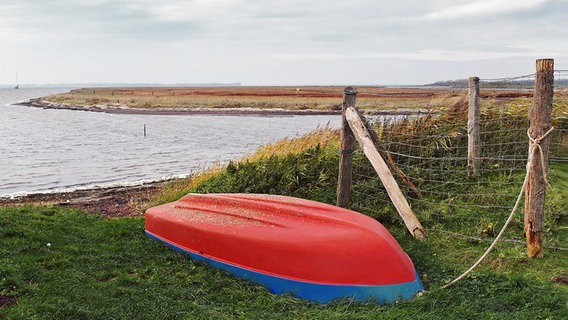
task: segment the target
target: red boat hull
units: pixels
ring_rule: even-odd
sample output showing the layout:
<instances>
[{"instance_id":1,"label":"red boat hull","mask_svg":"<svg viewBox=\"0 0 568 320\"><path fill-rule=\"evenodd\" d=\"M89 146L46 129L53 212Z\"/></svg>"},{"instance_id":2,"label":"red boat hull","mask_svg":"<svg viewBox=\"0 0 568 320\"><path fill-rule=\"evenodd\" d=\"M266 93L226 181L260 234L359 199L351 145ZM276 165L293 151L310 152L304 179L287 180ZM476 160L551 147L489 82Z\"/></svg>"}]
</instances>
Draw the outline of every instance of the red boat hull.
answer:
<instances>
[{"instance_id":1,"label":"red boat hull","mask_svg":"<svg viewBox=\"0 0 568 320\"><path fill-rule=\"evenodd\" d=\"M329 291L329 286L340 288L348 287L381 288L381 293L385 288L396 287L391 294L360 294L342 290L345 294L322 298L317 294L311 300L326 302L333 298L354 296L360 300L374 299L389 302L402 298L410 298L423 288L417 276L412 262L388 231L374 219L356 212L317 202L284 196L240 194L190 194L177 201L149 209L146 213L146 234L191 254L193 258L205 260L226 270L264 284L276 293L291 292L301 297L312 296L304 293L298 294L299 283L326 287L315 290ZM263 278L290 282L287 284L270 284Z\"/></svg>"}]
</instances>

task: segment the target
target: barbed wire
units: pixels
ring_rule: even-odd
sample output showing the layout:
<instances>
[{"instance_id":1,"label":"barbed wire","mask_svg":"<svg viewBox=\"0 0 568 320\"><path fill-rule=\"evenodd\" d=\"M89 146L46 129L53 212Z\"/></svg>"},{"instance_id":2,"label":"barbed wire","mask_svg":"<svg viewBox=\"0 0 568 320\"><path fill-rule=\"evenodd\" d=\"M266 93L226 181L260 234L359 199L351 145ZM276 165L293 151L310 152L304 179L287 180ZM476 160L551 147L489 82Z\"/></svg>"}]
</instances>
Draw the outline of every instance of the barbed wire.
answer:
<instances>
[{"instance_id":1,"label":"barbed wire","mask_svg":"<svg viewBox=\"0 0 568 320\"><path fill-rule=\"evenodd\" d=\"M409 98L414 97L441 97L445 95L457 93L469 89L469 84L468 79L460 79L458 80L448 81L426 85L411 87L414 89L431 89L433 86L440 89L446 89L445 91L437 92L407 92L403 93L391 92L374 92L366 90L359 90L357 91L360 96L387 97L397 97L404 96ZM501 89L521 89L529 91L534 90L535 73L523 75L497 78L480 78L479 81L481 86L509 85L515 85L516 87ZM568 87L568 70L554 70L554 88L564 87Z\"/></svg>"},{"instance_id":2,"label":"barbed wire","mask_svg":"<svg viewBox=\"0 0 568 320\"><path fill-rule=\"evenodd\" d=\"M511 82L520 80L533 79L534 81L535 76L534 72L533 74L531 74L519 76L512 77L496 78L479 79L480 82Z\"/></svg>"}]
</instances>

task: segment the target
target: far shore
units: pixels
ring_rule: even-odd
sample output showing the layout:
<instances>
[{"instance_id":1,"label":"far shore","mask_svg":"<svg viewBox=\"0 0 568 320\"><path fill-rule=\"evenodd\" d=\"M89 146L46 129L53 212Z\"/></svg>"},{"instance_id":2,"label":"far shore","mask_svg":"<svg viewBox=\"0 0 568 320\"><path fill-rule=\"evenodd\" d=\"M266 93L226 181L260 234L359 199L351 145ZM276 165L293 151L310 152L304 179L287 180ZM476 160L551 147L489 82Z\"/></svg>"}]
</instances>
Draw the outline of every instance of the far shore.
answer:
<instances>
[{"instance_id":1,"label":"far shore","mask_svg":"<svg viewBox=\"0 0 568 320\"><path fill-rule=\"evenodd\" d=\"M17 105L47 109L58 109L84 111L109 113L116 114L134 114L157 115L261 115L265 116L296 115L336 115L341 114L341 110L298 110L276 109L233 108L146 108L124 107L119 107L104 105L76 105L57 103L46 101L41 98L33 99L26 102L17 103Z\"/></svg>"},{"instance_id":2,"label":"far shore","mask_svg":"<svg viewBox=\"0 0 568 320\"><path fill-rule=\"evenodd\" d=\"M248 115L267 116L318 115L341 115L341 110L294 109L274 108L270 109L266 108L249 108L245 107L237 108L148 108L141 108L95 104L97 105L75 105L63 103L56 103L44 100L43 98L36 98L25 102L15 103L18 105L47 109L57 109L108 113L115 114L133 114L156 115L217 115L244 116ZM406 115L427 114L430 110L420 109L395 109L391 110L362 110L365 115Z\"/></svg>"},{"instance_id":3,"label":"far shore","mask_svg":"<svg viewBox=\"0 0 568 320\"><path fill-rule=\"evenodd\" d=\"M74 89L68 92L34 99L20 104L33 107L125 114L173 115L244 115L269 116L304 115L341 115L344 90L342 87L309 86L305 87L288 87L186 87L88 88ZM466 93L462 90L453 90L430 88L405 88L359 87L357 91L357 108L368 115L405 115L424 114L436 109L451 106L461 100Z\"/></svg>"},{"instance_id":4,"label":"far shore","mask_svg":"<svg viewBox=\"0 0 568 320\"><path fill-rule=\"evenodd\" d=\"M19 104L37 108L74 110L120 114L173 115L287 116L300 115L341 115L344 88L337 86L308 86L254 87L240 86L238 87L186 87L86 88L74 89L68 92L34 99ZM436 110L459 107L467 101L467 88L397 87L357 87L356 105L365 115L417 115L431 113ZM482 97L492 99L531 98L532 93L523 91L511 91L499 89L484 89L481 93Z\"/></svg>"}]
</instances>

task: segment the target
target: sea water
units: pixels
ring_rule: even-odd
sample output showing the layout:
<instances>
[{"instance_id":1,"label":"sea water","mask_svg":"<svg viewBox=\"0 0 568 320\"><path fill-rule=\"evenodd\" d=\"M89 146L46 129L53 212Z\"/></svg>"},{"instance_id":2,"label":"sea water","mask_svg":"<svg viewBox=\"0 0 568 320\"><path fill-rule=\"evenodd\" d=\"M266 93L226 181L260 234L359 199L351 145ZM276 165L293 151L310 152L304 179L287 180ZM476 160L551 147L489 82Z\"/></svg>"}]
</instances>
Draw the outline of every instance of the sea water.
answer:
<instances>
[{"instance_id":1,"label":"sea water","mask_svg":"<svg viewBox=\"0 0 568 320\"><path fill-rule=\"evenodd\" d=\"M292 138L324 126L340 127L340 116L318 115L271 116L199 115L151 115L119 114L35 108L11 104L50 94L69 91L65 88L37 89L22 89L0 89L0 196L11 196L24 193L47 192L58 190L131 183L150 180L157 180L194 173L216 162L225 162L253 152L261 146L287 137Z\"/></svg>"}]
</instances>

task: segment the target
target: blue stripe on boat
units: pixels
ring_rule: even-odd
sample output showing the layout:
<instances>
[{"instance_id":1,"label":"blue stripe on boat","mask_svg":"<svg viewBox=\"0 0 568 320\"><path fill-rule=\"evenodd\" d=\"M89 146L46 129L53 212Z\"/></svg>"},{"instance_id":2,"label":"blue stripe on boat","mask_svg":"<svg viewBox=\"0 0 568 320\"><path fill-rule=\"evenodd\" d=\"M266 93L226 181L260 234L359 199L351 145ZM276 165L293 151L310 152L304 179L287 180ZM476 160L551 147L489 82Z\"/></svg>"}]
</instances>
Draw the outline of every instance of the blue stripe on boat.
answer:
<instances>
[{"instance_id":1,"label":"blue stripe on boat","mask_svg":"<svg viewBox=\"0 0 568 320\"><path fill-rule=\"evenodd\" d=\"M250 280L265 286L274 294L280 294L289 293L296 297L321 303L326 303L335 299L346 298L362 301L376 302L380 304L391 304L397 301L411 299L420 291L425 290L415 270L416 277L415 281L403 283L386 285L346 285L314 283L289 279L272 275L265 274L216 260L187 250L169 242L145 230L145 234L151 238L165 243L178 251L188 254L193 260L205 262L213 266L226 271L238 277Z\"/></svg>"}]
</instances>

